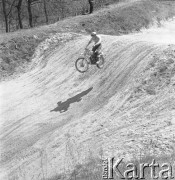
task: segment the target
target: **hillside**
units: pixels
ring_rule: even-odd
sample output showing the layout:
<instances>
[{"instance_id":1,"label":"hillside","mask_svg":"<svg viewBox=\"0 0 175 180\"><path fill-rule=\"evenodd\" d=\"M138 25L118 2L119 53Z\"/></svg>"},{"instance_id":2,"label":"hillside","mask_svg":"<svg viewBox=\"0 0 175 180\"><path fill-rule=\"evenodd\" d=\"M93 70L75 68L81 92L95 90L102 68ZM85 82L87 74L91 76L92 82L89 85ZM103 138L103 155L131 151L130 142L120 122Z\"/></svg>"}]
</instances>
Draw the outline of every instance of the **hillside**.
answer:
<instances>
[{"instance_id":1,"label":"hillside","mask_svg":"<svg viewBox=\"0 0 175 180\"><path fill-rule=\"evenodd\" d=\"M14 32L15 33L1 34L0 37L0 80L8 79L14 76L27 71L26 67L30 66L35 50L39 43L56 33L68 32L83 33L87 34L91 31L96 31L99 33L115 35L119 35L126 34L133 32L137 32L144 28L148 28L153 25L159 25L160 27L161 20L166 20L174 16L175 2L169 1L162 2L154 0L155 1L141 1L136 0L132 1L126 1L119 3L107 6L101 10L94 12L94 14L81 16L71 17L64 20L51 25L46 26L42 26L37 28Z\"/></svg>"},{"instance_id":2,"label":"hillside","mask_svg":"<svg viewBox=\"0 0 175 180\"><path fill-rule=\"evenodd\" d=\"M0 118L1 163L0 178L4 180L36 180L77 179L81 180L92 179L101 179L101 170L98 177L94 166L102 166L94 164L88 172L84 165L89 161L101 157L105 158L113 156L127 160L149 155L161 157L167 154L172 155L175 151L174 147L175 125L175 75L175 20L172 16L174 3L170 2L140 1L134 1L129 5L124 3L98 11L94 14L89 16L82 16L65 20L52 25L22 32L25 37L21 37L20 32L12 33L4 43L9 44L11 38L18 40L25 38L33 42L31 52L31 61L26 72L18 77L12 76L7 80L0 83L0 92L1 105ZM84 50L89 38L87 34L90 28L97 30L102 35L103 50L105 57L105 65L103 69L98 69L94 66L90 67L89 71L83 74L76 71L75 66L75 61ZM83 176L78 175L70 178L66 177L75 169L81 169ZM112 22L112 18L118 18L119 14L127 22L119 24L119 20ZM157 17L168 21L162 22L161 27L157 27ZM20 50L15 52L23 52L22 47L27 48L21 44ZM125 19L126 13L133 13ZM175 156L170 156L169 160L173 161ZM146 13L135 13L139 10ZM145 18L135 18L143 15ZM32 40L39 38L36 43ZM134 15L135 21L131 21ZM147 9L151 9L148 14ZM152 25L156 26L148 29ZM14 54L11 52L12 59ZM123 11L118 14L119 10ZM45 35L41 36L44 31Z\"/></svg>"}]
</instances>

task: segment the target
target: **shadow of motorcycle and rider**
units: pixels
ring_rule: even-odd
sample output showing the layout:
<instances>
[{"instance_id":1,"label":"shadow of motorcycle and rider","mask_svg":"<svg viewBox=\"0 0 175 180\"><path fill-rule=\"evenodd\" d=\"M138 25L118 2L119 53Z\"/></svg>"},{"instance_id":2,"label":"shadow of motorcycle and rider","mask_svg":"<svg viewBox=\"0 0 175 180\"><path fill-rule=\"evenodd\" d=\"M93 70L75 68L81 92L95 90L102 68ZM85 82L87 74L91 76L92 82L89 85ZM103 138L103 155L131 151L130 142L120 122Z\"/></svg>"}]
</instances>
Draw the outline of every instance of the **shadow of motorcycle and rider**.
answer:
<instances>
[{"instance_id":1,"label":"shadow of motorcycle and rider","mask_svg":"<svg viewBox=\"0 0 175 180\"><path fill-rule=\"evenodd\" d=\"M70 105L74 103L79 102L83 99L81 98L85 96L92 91L93 87L92 87L88 89L70 98L69 98L65 101L64 102L60 101L57 103L57 107L50 111L51 112L55 111L56 112L64 113L65 112L69 109Z\"/></svg>"}]
</instances>

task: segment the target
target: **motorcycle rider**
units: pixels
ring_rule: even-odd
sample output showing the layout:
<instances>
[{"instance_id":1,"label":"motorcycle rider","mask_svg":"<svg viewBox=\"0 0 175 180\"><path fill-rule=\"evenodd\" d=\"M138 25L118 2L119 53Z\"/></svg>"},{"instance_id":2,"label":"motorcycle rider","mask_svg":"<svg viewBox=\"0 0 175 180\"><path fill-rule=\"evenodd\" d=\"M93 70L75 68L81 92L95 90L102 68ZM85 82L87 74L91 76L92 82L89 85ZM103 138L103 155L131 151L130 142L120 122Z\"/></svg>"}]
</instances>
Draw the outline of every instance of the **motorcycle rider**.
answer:
<instances>
[{"instance_id":1,"label":"motorcycle rider","mask_svg":"<svg viewBox=\"0 0 175 180\"><path fill-rule=\"evenodd\" d=\"M97 59L97 63L99 59L99 55L98 57L100 51L102 47L101 40L101 36L97 35L97 33L96 32L92 32L91 34L91 38L86 47L87 48L93 41L94 43L92 50L93 54L92 56L96 59Z\"/></svg>"}]
</instances>

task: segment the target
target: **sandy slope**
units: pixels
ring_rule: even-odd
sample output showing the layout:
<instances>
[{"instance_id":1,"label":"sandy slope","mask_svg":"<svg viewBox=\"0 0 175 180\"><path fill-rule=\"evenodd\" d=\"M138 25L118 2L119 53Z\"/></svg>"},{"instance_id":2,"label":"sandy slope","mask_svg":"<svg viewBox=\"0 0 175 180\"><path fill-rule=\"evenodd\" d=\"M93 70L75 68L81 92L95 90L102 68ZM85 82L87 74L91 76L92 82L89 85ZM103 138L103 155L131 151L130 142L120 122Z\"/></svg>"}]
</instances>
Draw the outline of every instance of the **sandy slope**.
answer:
<instances>
[{"instance_id":1,"label":"sandy slope","mask_svg":"<svg viewBox=\"0 0 175 180\"><path fill-rule=\"evenodd\" d=\"M174 46L168 47L169 44L175 44L175 21L167 23L162 29L153 29L142 33L119 37L103 35L103 49L106 59L106 63L104 69L100 70L92 66L87 73L81 74L76 71L74 65L75 61L83 50L89 38L86 36L79 37L61 46L55 50L40 64L34 70L23 75L17 79L0 84L0 88L1 110L0 114L1 120L1 132L0 136L2 145L1 164L3 179L35 179L37 180L49 177L66 169L72 168L76 163L81 162L87 158L90 151L94 156L99 155L102 150L105 157L110 155L130 157L134 152L137 157L137 152L150 146L157 146L154 150L158 153L162 150L168 152L172 150L175 132L175 115L174 111L175 107L173 77L172 75L170 85L155 93L149 93L145 88L140 97L134 90L138 80L143 79L146 73L145 69L153 59L154 53L159 53L168 48L168 52L173 56L174 50ZM149 144L150 139L153 142Z\"/></svg>"}]
</instances>

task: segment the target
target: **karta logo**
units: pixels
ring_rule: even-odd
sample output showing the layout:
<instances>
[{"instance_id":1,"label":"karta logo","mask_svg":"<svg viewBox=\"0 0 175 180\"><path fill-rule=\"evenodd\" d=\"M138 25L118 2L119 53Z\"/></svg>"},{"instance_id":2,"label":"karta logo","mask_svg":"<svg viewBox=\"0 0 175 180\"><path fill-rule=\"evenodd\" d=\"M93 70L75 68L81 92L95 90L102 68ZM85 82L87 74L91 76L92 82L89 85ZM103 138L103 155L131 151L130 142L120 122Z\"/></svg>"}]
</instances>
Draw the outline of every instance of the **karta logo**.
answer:
<instances>
[{"instance_id":1,"label":"karta logo","mask_svg":"<svg viewBox=\"0 0 175 180\"><path fill-rule=\"evenodd\" d=\"M145 170L146 168L150 170L146 172L150 172L150 178L153 179L159 179L157 178L166 179L173 179L173 168L171 164L169 163L164 163L160 165L157 163L156 162L154 158L151 163L152 164L144 163L137 164L130 163L126 164L126 169L123 169L123 165L122 168L123 173L122 171L121 173L121 166L123 159L123 158L117 161L115 161L115 158L109 158L105 160L103 160L103 165L102 163L103 169L103 173L102 178L105 179L114 179L114 173L116 176L118 180L118 178L123 179L145 179Z\"/></svg>"}]
</instances>

